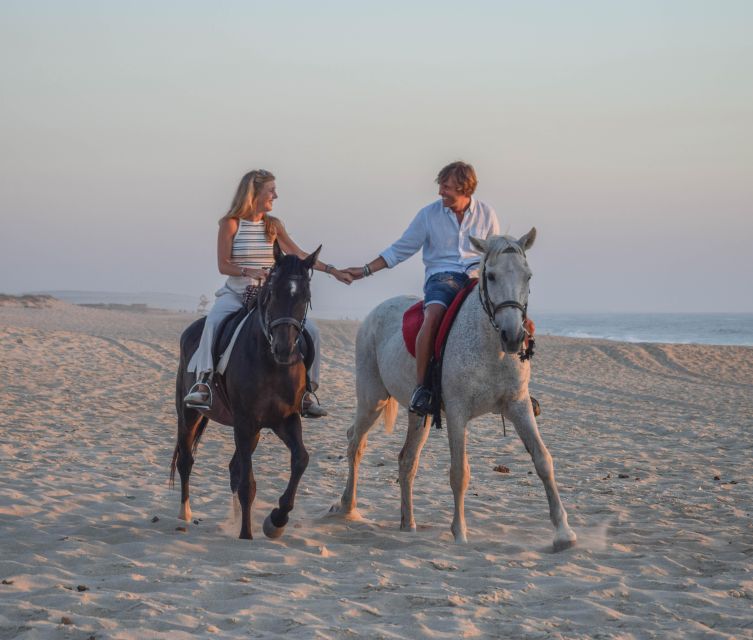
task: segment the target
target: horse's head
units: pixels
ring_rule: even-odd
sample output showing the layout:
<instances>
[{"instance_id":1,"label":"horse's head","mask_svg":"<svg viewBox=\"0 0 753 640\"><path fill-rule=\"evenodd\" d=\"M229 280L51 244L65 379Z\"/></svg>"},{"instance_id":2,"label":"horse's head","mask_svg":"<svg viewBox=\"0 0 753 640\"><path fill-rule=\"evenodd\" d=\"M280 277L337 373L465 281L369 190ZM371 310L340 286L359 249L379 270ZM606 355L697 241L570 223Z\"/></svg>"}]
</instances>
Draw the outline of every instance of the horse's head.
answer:
<instances>
[{"instance_id":1,"label":"horse's head","mask_svg":"<svg viewBox=\"0 0 753 640\"><path fill-rule=\"evenodd\" d=\"M285 255L275 241L274 246L275 264L268 277L260 296L260 307L259 311L262 315L262 325L270 345L272 354L277 364L292 365L301 359L299 346L310 301L310 278L321 247L302 260L294 255Z\"/></svg>"},{"instance_id":2,"label":"horse's head","mask_svg":"<svg viewBox=\"0 0 753 640\"><path fill-rule=\"evenodd\" d=\"M525 336L524 322L526 318L531 271L528 266L525 253L534 243L537 229L533 228L518 240L510 236L493 236L485 240L470 237L471 242L476 249L484 254L480 270L480 292L482 303L492 324L499 332L502 349L508 353L516 353L521 350Z\"/></svg>"}]
</instances>

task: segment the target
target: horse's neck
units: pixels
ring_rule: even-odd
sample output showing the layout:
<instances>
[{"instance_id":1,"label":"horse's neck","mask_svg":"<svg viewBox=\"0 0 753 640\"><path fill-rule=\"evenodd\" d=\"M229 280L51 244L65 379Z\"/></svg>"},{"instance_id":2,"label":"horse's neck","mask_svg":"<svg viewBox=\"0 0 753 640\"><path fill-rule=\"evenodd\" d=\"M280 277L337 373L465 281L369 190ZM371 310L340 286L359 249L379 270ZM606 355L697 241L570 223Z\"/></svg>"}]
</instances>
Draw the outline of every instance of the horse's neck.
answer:
<instances>
[{"instance_id":1,"label":"horse's neck","mask_svg":"<svg viewBox=\"0 0 753 640\"><path fill-rule=\"evenodd\" d=\"M529 371L514 354L507 354L502 351L499 334L492 326L475 291L463 304L451 333L443 364L444 379L461 386L464 390L462 395L468 403L467 409L475 416L491 411L496 412L506 400L519 396L522 389L528 386Z\"/></svg>"},{"instance_id":2,"label":"horse's neck","mask_svg":"<svg viewBox=\"0 0 753 640\"><path fill-rule=\"evenodd\" d=\"M262 361L268 361L274 364L269 341L262 326L263 316L263 310L258 306L253 309L246 326L247 334L250 347Z\"/></svg>"},{"instance_id":3,"label":"horse's neck","mask_svg":"<svg viewBox=\"0 0 753 640\"><path fill-rule=\"evenodd\" d=\"M463 324L461 327L463 331L476 336L476 341L483 353L500 352L500 341L499 336L492 326L479 298L477 287L468 297L462 306L457 321Z\"/></svg>"}]
</instances>

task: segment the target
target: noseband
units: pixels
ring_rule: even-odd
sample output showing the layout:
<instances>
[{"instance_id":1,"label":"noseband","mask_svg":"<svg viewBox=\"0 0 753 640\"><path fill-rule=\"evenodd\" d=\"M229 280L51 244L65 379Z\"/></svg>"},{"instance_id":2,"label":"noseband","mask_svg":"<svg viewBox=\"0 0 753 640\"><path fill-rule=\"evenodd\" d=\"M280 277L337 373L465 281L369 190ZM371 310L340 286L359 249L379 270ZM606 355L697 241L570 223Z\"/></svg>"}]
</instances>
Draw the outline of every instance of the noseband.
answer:
<instances>
[{"instance_id":1,"label":"noseband","mask_svg":"<svg viewBox=\"0 0 753 640\"><path fill-rule=\"evenodd\" d=\"M269 294L261 302L259 306L259 319L262 331L269 344L271 349L273 344L272 331L275 328L282 325L291 325L297 330L298 336L295 343L300 343L306 322L307 313L310 306L310 295L305 302L304 313L303 317L300 321L293 317L285 316L271 320L267 317L266 306ZM310 281L311 274L307 275L297 275L287 276L286 280L303 280ZM274 274L272 271L269 276L270 281Z\"/></svg>"},{"instance_id":2,"label":"noseband","mask_svg":"<svg viewBox=\"0 0 753 640\"><path fill-rule=\"evenodd\" d=\"M521 348L518 355L522 361L529 359L533 356L534 341L526 328L525 323L527 316L527 303L524 305L516 300L507 300L494 304L490 298L488 292L488 284L486 270L486 261L484 260L481 273L479 292L480 301L490 323L496 332L502 331L496 321L495 316L497 312L504 308L514 308L520 310L522 314L522 323L523 329L528 339L528 345L526 349ZM514 250L508 249L503 252L511 252Z\"/></svg>"}]
</instances>

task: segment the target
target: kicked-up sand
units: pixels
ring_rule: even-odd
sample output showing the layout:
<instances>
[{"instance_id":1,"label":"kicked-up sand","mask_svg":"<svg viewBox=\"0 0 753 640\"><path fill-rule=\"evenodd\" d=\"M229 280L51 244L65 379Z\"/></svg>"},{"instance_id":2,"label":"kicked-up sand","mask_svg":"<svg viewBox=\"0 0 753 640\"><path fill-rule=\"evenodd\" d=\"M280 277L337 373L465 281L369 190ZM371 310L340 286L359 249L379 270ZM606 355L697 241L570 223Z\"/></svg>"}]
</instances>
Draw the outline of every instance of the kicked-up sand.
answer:
<instances>
[{"instance_id":1,"label":"kicked-up sand","mask_svg":"<svg viewBox=\"0 0 753 640\"><path fill-rule=\"evenodd\" d=\"M546 498L527 453L508 422L506 438L498 415L471 422L468 449L472 476L466 500L469 544L455 545L449 530L453 510L446 431L433 430L424 450L415 486L416 534L401 533L397 458L407 427L403 410L391 436L379 424L371 431L358 485L360 521L324 517L342 493L347 473L346 432L354 411L354 322L321 322L324 355L321 397L330 417L304 421L304 438L311 457L287 529L280 540L265 539L260 526L287 484L288 451L271 432L265 432L253 459L258 491L253 513L254 541L237 540L240 524L233 521L227 467L233 451L233 430L211 422L199 449L190 487L194 522L178 521L180 492L167 486L175 435L174 383L179 333L195 317L187 314L82 308L44 299L25 305L7 298L0 308L0 638L435 638L753 638L753 348L644 344L539 337L531 390L543 404L539 427L553 457L560 491L579 542L576 548L554 555Z\"/></svg>"}]
</instances>

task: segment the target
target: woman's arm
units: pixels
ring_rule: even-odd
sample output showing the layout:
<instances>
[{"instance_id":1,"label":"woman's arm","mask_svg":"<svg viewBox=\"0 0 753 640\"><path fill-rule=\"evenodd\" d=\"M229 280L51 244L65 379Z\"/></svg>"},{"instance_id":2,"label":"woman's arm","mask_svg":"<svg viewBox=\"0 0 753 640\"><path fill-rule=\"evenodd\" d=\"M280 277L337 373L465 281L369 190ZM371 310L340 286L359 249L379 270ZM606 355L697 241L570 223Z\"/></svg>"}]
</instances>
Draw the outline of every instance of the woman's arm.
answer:
<instances>
[{"instance_id":1,"label":"woman's arm","mask_svg":"<svg viewBox=\"0 0 753 640\"><path fill-rule=\"evenodd\" d=\"M302 259L306 258L308 254L299 247L291 238L282 224L277 224L277 241L281 249L288 254L293 254ZM350 284L353 278L350 274L336 269L333 265L329 265L317 259L316 263L312 266L316 270L321 271L334 276L337 280L346 284Z\"/></svg>"},{"instance_id":2,"label":"woman's arm","mask_svg":"<svg viewBox=\"0 0 753 640\"><path fill-rule=\"evenodd\" d=\"M219 271L222 275L248 277L258 279L264 279L267 273L261 269L239 266L231 262L233 239L237 231L239 223L237 219L231 218L222 220L219 227L217 245L217 258Z\"/></svg>"}]
</instances>

